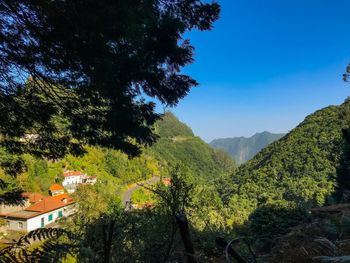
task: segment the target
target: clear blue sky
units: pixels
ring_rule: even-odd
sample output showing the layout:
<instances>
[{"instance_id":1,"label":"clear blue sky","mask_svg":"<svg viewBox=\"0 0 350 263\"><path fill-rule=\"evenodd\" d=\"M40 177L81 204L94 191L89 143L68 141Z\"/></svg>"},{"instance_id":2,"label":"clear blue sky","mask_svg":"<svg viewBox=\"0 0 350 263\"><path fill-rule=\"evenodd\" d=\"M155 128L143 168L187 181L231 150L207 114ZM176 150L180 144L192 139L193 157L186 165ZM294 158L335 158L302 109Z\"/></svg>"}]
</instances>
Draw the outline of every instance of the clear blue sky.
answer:
<instances>
[{"instance_id":1,"label":"clear blue sky","mask_svg":"<svg viewBox=\"0 0 350 263\"><path fill-rule=\"evenodd\" d=\"M332 104L341 104L350 93L350 84L342 82L342 75L350 58L350 0L218 0L222 8L221 17L211 32L192 32L187 35L195 49L195 63L185 68L184 72L194 77L200 84L172 110L179 118L190 126L194 132L206 141L222 137L247 136L266 130L273 132L286 132L292 129L308 115L316 110Z\"/></svg>"}]
</instances>

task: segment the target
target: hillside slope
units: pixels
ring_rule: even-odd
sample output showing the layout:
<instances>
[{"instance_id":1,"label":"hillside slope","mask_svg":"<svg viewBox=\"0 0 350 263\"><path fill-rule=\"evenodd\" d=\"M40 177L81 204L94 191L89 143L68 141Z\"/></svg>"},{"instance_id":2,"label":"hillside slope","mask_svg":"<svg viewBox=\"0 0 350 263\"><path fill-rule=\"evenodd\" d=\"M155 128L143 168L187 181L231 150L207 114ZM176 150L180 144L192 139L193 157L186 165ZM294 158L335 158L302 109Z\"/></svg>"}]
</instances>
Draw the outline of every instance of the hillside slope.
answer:
<instances>
[{"instance_id":1,"label":"hillside slope","mask_svg":"<svg viewBox=\"0 0 350 263\"><path fill-rule=\"evenodd\" d=\"M65 170L80 170L85 172L90 175L95 175L109 187L121 186L139 181L145 180L154 176L167 175L168 169L170 165L178 162L182 162L189 167L190 171L196 176L208 178L214 178L218 175L225 173L227 174L235 168L235 163L229 155L221 151L215 150L199 138L195 136L190 128L181 122L172 113L167 113L155 124L155 131L159 136L158 141L150 147L144 149L142 155L136 158L130 159L123 153L117 150L97 147L86 147L87 153L80 157L69 155L62 159L54 162L38 159L26 154L22 157L26 165L26 170L16 177L16 184L27 191L46 193L49 186L56 180L62 180L61 174ZM3 150L5 149L0 148L0 159L5 160L12 157ZM0 178L4 177L5 173L0 168ZM10 176L6 176L8 180L13 180Z\"/></svg>"},{"instance_id":2,"label":"hillside slope","mask_svg":"<svg viewBox=\"0 0 350 263\"><path fill-rule=\"evenodd\" d=\"M230 202L232 207L241 212L242 220L259 205L276 200L282 200L293 201L310 207L332 202L338 182L348 182L349 174L348 170L349 156L346 151L347 146L343 138L341 129L350 126L350 101L338 106L329 106L306 117L304 121L284 137L265 148L252 159L240 167L237 173L233 175L234 185L234 191ZM337 186L341 189L347 186L343 183Z\"/></svg>"},{"instance_id":3,"label":"hillside slope","mask_svg":"<svg viewBox=\"0 0 350 263\"><path fill-rule=\"evenodd\" d=\"M188 166L194 174L208 178L212 178L221 173L231 171L236 168L233 160L229 155L222 151L213 149L213 148L198 137L194 135L191 129L183 123L178 120L172 113L167 112L162 119L155 124L155 129L159 136L158 141L148 149L146 149L146 153L154 157L164 166L166 166L172 163L182 162Z\"/></svg>"},{"instance_id":4,"label":"hillside slope","mask_svg":"<svg viewBox=\"0 0 350 263\"><path fill-rule=\"evenodd\" d=\"M221 149L225 151L231 155L235 160L237 164L241 164L249 160L255 156L260 150L264 148L271 143L279 139L286 134L275 134L265 131L261 133L257 133L249 138L243 137L223 138L214 140L209 144L213 147L217 149Z\"/></svg>"}]
</instances>

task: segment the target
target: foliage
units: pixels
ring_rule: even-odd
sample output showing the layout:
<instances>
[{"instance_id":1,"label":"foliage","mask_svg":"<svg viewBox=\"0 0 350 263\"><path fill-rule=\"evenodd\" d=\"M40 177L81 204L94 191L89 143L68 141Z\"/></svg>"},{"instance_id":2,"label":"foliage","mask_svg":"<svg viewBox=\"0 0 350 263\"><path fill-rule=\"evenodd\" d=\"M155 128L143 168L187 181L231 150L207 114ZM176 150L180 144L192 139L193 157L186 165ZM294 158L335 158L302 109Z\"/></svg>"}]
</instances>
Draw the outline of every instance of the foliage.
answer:
<instances>
[{"instance_id":1,"label":"foliage","mask_svg":"<svg viewBox=\"0 0 350 263\"><path fill-rule=\"evenodd\" d=\"M69 155L62 159L54 162L36 158L29 155L24 155L23 159L26 166L26 171L17 176L14 180L19 187L27 191L36 192L47 193L49 187L55 182L61 182L63 179L62 174L64 170L76 170L85 172L89 175L97 176L99 182L108 188L112 188L116 191L124 185L147 179L155 175L160 175L160 168L157 160L150 156L143 155L130 159L123 153L117 150L94 147L86 147L87 153L80 157Z\"/></svg>"},{"instance_id":2,"label":"foliage","mask_svg":"<svg viewBox=\"0 0 350 263\"><path fill-rule=\"evenodd\" d=\"M188 213L190 228L193 235L194 247L199 250L201 257L205 258L204 262L209 262L216 245L209 241L214 240L215 236L223 230L224 218L220 210L222 209L221 200L216 194L215 187L191 174L191 170L182 165L176 165L171 170L173 185L169 187L159 184L153 190L163 196L154 195L156 207L149 209L124 211L119 202L114 190L98 183L93 186L81 187L74 197L78 203L79 209L78 213L64 223L65 228L81 238L80 246L75 255L78 261L87 262L100 262L105 260L106 255L109 255L111 262L155 262L178 261L184 258L181 235L174 219L174 214Z\"/></svg>"},{"instance_id":3,"label":"foliage","mask_svg":"<svg viewBox=\"0 0 350 263\"><path fill-rule=\"evenodd\" d=\"M154 156L164 168L164 176L169 172L166 168L176 163L184 163L191 171L191 173L195 174L199 177L203 177L212 180L221 174L231 172L235 169L235 163L226 153L219 151L213 149L199 138L192 135L192 131L186 126L174 117L174 115L170 113L166 113L163 119L157 122L156 127L162 127L161 129L157 128L160 132L160 136L157 142L145 151L148 155Z\"/></svg>"},{"instance_id":4,"label":"foliage","mask_svg":"<svg viewBox=\"0 0 350 263\"><path fill-rule=\"evenodd\" d=\"M192 130L185 124L179 121L174 114L170 112L166 112L162 117L162 121L160 121L156 122L155 126L155 130L157 134L158 135L162 138L180 138L193 137L194 135Z\"/></svg>"},{"instance_id":5,"label":"foliage","mask_svg":"<svg viewBox=\"0 0 350 263\"><path fill-rule=\"evenodd\" d=\"M350 115L350 101L338 106L332 106L319 111L307 117L305 121L280 140L271 144L250 161L237 168L230 157L221 151L214 150L198 138L188 133L185 125L177 123L173 116L159 121L156 125L168 128L177 127L174 133L162 133L172 137L160 137L158 143L144 149L144 153L137 158L129 159L127 155L116 150L96 147L86 147L87 153L80 157L68 155L63 159L55 161L46 161L27 155L22 156L28 168L16 179L4 174L10 184L21 182L21 185L34 189L29 182L37 182L42 190L48 182L44 180L57 180L64 169L85 171L90 175L97 175L99 181L94 187L89 186L80 188L74 197L79 204L80 209L76 217L64 223L65 227L81 238L81 247L73 254L79 261L96 262L105 255L112 260L128 261L131 255L137 261L160 262L165 259L179 260L183 258L182 238L174 219L174 213L180 215L185 213L191 235L194 251L208 262L214 258L220 258L214 243L215 238L222 235L231 238L241 231L243 225L248 225L255 241L269 240L285 233L291 227L307 219L306 209L334 201L331 197L335 191L347 194L349 173L348 145L343 141L342 128L347 128ZM163 197L156 202L155 208L138 211L124 212L119 200L120 191L123 185L146 179L158 174L163 177L174 176L176 188L161 186L155 190L162 192ZM174 165L182 160L183 165L174 170ZM134 198L144 199L143 194L135 193ZM228 175L229 170L234 174Z\"/></svg>"},{"instance_id":6,"label":"foliage","mask_svg":"<svg viewBox=\"0 0 350 263\"><path fill-rule=\"evenodd\" d=\"M76 246L72 243L66 244L56 242L59 237L65 236L72 241L77 241L78 238L68 231L62 229L56 228L39 228L28 233L22 236L19 240L12 243L0 250L0 262L8 263L27 262L56 262L57 258L60 258L76 250ZM44 243L42 245L34 249L29 249L33 241L40 241Z\"/></svg>"},{"instance_id":7,"label":"foliage","mask_svg":"<svg viewBox=\"0 0 350 263\"><path fill-rule=\"evenodd\" d=\"M0 133L6 140L6 147L14 151L29 152L40 157L60 158L67 153L81 152L81 147L85 144L119 149L131 155L140 154L139 146L153 142L155 138L150 127L160 117L155 111L155 104L146 98L155 98L165 105L175 106L197 82L189 76L182 74L181 68L193 62L193 48L188 40L183 37L186 32L193 29L210 30L214 21L218 19L220 7L217 3L208 4L199 0L171 1L167 0L99 1L63 1L3 0L0 4L0 112ZM28 133L39 135L27 145L18 141ZM65 133L53 120L56 115L66 119ZM27 93L26 80L29 75L34 88Z\"/></svg>"},{"instance_id":8,"label":"foliage","mask_svg":"<svg viewBox=\"0 0 350 263\"><path fill-rule=\"evenodd\" d=\"M223 171L235 171L236 167L236 164L233 158L230 157L225 151L218 149L212 153L212 157L214 161L218 166L222 168Z\"/></svg>"},{"instance_id":9,"label":"foliage","mask_svg":"<svg viewBox=\"0 0 350 263\"><path fill-rule=\"evenodd\" d=\"M19 172L23 172L25 169L25 164L23 160L20 155L11 154L8 152L2 147L0 147L0 166L4 171L7 174L14 176Z\"/></svg>"},{"instance_id":10,"label":"foliage","mask_svg":"<svg viewBox=\"0 0 350 263\"><path fill-rule=\"evenodd\" d=\"M333 201L332 196L337 189L341 191L346 190L346 185L339 185L337 179L340 170L347 171L347 167L339 169L342 164L342 159L350 157L343 154L345 142L342 133L342 128L347 127L350 121L350 104L348 100L339 106L330 106L306 117L304 121L284 137L265 148L251 160L239 167L238 171L232 177L235 187L228 206L235 211L232 215L232 222L244 223L250 213L256 208L266 203L276 200L292 201L307 207L319 206ZM345 176L349 173L344 172Z\"/></svg>"},{"instance_id":11,"label":"foliage","mask_svg":"<svg viewBox=\"0 0 350 263\"><path fill-rule=\"evenodd\" d=\"M143 205L150 204L154 202L154 198L152 195L152 193L147 190L145 190L141 188L137 190L132 193L132 203L134 204Z\"/></svg>"},{"instance_id":12,"label":"foliage","mask_svg":"<svg viewBox=\"0 0 350 263\"><path fill-rule=\"evenodd\" d=\"M309 218L309 216L305 208L299 206L292 202L282 200L265 204L257 208L249 217L249 224L251 232L255 238L262 238L267 240L271 240L273 238L284 234L289 232L291 227L295 226L304 222Z\"/></svg>"},{"instance_id":13,"label":"foliage","mask_svg":"<svg viewBox=\"0 0 350 263\"><path fill-rule=\"evenodd\" d=\"M350 64L349 64L346 69L346 71L343 75L343 80L345 81L349 81L350 73Z\"/></svg>"},{"instance_id":14,"label":"foliage","mask_svg":"<svg viewBox=\"0 0 350 263\"><path fill-rule=\"evenodd\" d=\"M233 160L225 153L213 149L197 137L186 137L186 140L180 141L173 140L172 138L164 138L161 136L156 144L150 147L144 149L144 153L137 157L131 159L125 154L117 150L98 147L93 147L85 146L86 152L83 156L68 155L59 160L46 160L27 154L18 157L5 151L0 152L3 156L1 160L8 160L12 158L17 158L23 162L24 169L16 178L14 182L22 189L28 191L46 193L51 183L63 181L62 172L65 170L79 170L85 172L89 175L93 175L97 176L99 181L103 181L107 187L115 188L120 188L124 185L144 180L154 176L168 176L168 168L174 163L181 161L185 162L193 174L199 177L206 177L207 179L214 180L227 174L235 168ZM155 126L170 129L174 126L182 127L185 130L190 130L186 125L178 121L175 116L167 117L170 113L166 113L163 119L159 120ZM227 186L219 186L217 183L218 188ZM171 125L167 123L170 119ZM8 174L7 169L4 173Z\"/></svg>"}]
</instances>

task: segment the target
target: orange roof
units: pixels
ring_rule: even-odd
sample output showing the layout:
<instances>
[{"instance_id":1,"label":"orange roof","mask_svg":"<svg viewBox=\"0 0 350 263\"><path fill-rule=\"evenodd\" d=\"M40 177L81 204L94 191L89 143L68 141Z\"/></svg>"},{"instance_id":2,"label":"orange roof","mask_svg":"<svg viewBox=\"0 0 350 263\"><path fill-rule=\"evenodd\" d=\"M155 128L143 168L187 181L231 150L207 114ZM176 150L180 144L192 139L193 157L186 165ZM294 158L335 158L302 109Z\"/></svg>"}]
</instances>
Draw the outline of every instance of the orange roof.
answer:
<instances>
[{"instance_id":1,"label":"orange roof","mask_svg":"<svg viewBox=\"0 0 350 263\"><path fill-rule=\"evenodd\" d=\"M42 213L45 213L63 207L72 203L73 203L73 199L71 198L67 199L67 203L63 202L64 197L61 201L59 198L56 198L60 196L57 196L53 197L49 196L47 197L43 197L45 198L41 201L37 203L32 205L25 209L25 211L34 211Z\"/></svg>"},{"instance_id":2,"label":"orange roof","mask_svg":"<svg viewBox=\"0 0 350 263\"><path fill-rule=\"evenodd\" d=\"M50 197L54 200L63 201L65 199L67 199L67 201L73 201L72 197L70 197L68 193L65 193L58 195Z\"/></svg>"},{"instance_id":3,"label":"orange roof","mask_svg":"<svg viewBox=\"0 0 350 263\"><path fill-rule=\"evenodd\" d=\"M169 178L164 178L162 181L164 185L169 186L171 185L171 179Z\"/></svg>"},{"instance_id":4,"label":"orange roof","mask_svg":"<svg viewBox=\"0 0 350 263\"><path fill-rule=\"evenodd\" d=\"M43 195L42 195L39 193L28 192L24 192L23 194L22 192L22 197L23 197L29 200L30 203L34 203L38 202L43 199Z\"/></svg>"},{"instance_id":5,"label":"orange roof","mask_svg":"<svg viewBox=\"0 0 350 263\"><path fill-rule=\"evenodd\" d=\"M84 173L79 171L67 171L63 173L64 178L65 177L70 176L79 176L84 175Z\"/></svg>"},{"instance_id":6,"label":"orange roof","mask_svg":"<svg viewBox=\"0 0 350 263\"><path fill-rule=\"evenodd\" d=\"M52 185L51 185L49 189L50 191L54 191L63 190L65 189L60 185L56 183Z\"/></svg>"}]
</instances>

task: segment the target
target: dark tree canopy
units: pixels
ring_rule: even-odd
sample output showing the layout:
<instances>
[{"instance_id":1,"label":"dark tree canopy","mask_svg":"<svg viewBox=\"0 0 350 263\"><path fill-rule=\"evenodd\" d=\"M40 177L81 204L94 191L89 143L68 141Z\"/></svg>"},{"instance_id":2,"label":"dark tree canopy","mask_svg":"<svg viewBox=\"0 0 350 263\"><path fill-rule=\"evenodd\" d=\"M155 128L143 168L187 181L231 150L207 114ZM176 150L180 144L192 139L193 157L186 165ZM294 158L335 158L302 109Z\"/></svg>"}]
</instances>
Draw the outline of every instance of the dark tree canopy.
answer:
<instances>
[{"instance_id":1,"label":"dark tree canopy","mask_svg":"<svg viewBox=\"0 0 350 263\"><path fill-rule=\"evenodd\" d=\"M175 105L198 83L189 76L180 73L182 67L193 62L193 48L183 35L186 31L193 29L210 30L214 21L218 18L220 8L217 3L206 4L198 0L51 0L0 0L0 134L2 142L12 151L18 153L28 152L40 156L59 158L68 153L78 153L83 150L82 145L86 144L105 146L123 150L131 155L137 155L141 145L152 143L156 139L151 126L160 117L155 111L155 104L144 98L150 97L157 99L166 105Z\"/></svg>"},{"instance_id":2,"label":"dark tree canopy","mask_svg":"<svg viewBox=\"0 0 350 263\"><path fill-rule=\"evenodd\" d=\"M350 64L346 67L346 71L343 75L343 80L348 82L350 78Z\"/></svg>"}]
</instances>

